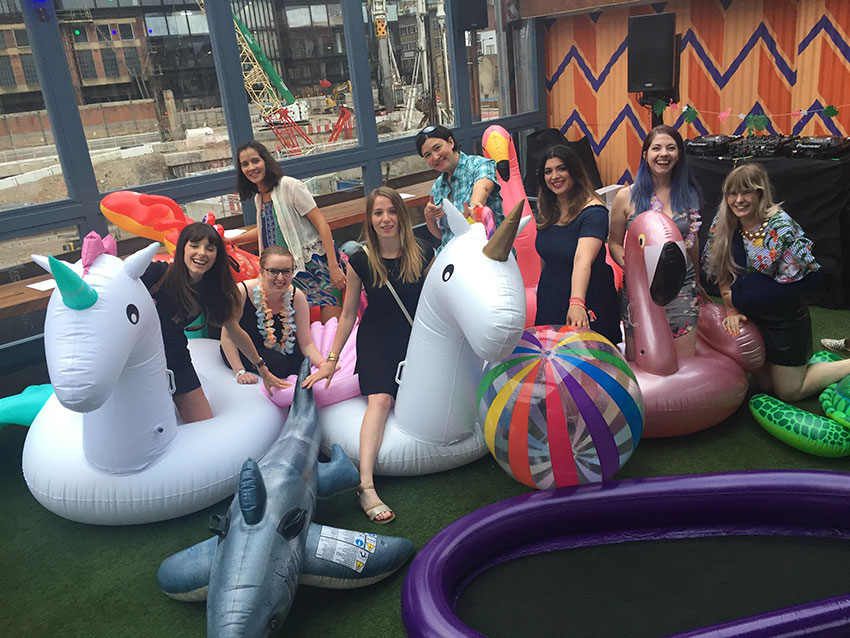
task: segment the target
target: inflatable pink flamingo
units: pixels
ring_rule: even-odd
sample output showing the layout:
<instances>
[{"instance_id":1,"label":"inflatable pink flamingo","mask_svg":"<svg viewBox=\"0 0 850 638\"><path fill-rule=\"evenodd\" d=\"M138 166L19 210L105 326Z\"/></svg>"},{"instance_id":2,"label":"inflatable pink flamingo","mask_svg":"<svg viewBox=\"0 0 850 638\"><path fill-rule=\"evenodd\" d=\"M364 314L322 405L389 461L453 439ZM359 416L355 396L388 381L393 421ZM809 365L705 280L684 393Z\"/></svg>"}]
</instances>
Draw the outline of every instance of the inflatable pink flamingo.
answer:
<instances>
[{"instance_id":1,"label":"inflatable pink flamingo","mask_svg":"<svg viewBox=\"0 0 850 638\"><path fill-rule=\"evenodd\" d=\"M533 326L536 314L536 290L541 271L540 260L535 248L536 228L530 207L527 201L514 143L510 135L503 127L494 125L487 128L482 136L483 156L496 161L498 181L505 211L512 210L515 205L525 200L521 217L532 217L532 221L519 233L514 243L517 259L525 289L527 306L526 327Z\"/></svg>"},{"instance_id":2,"label":"inflatable pink flamingo","mask_svg":"<svg viewBox=\"0 0 850 638\"><path fill-rule=\"evenodd\" d=\"M676 226L667 215L649 211L641 214L631 223L625 239L625 271L628 282L629 310L634 329L634 352L630 361L644 398L646 413L643 437L666 437L691 433L716 425L734 413L744 400L748 387L745 371L760 367L764 361L764 343L757 329L747 322L736 337L729 336L719 324L724 314L718 304L705 304L701 308L695 356L678 357L663 305L673 299L681 287L686 265L684 243Z\"/></svg>"}]
</instances>

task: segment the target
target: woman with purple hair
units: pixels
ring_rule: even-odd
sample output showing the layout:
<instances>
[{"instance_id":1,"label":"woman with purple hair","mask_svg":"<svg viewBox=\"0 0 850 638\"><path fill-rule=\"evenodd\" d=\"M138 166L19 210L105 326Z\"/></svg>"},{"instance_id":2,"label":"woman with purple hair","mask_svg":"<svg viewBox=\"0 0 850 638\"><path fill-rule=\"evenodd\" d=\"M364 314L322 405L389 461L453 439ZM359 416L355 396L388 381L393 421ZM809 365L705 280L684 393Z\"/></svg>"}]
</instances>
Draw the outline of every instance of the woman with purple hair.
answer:
<instances>
[{"instance_id":1,"label":"woman with purple hair","mask_svg":"<svg viewBox=\"0 0 850 638\"><path fill-rule=\"evenodd\" d=\"M654 128L647 134L643 145L640 165L633 185L618 192L611 208L608 244L612 257L620 266L624 266L624 237L629 224L640 213L650 210L665 214L676 224L685 242L688 261L685 281L677 297L665 306L678 356L693 356L695 352L697 323L699 312L699 271L693 265L699 263L699 250L697 232L701 223L699 213L700 189L688 170L682 137L673 127L662 125ZM626 358L631 360L633 349L632 326L625 288L629 275L625 271L622 312L626 338Z\"/></svg>"}]
</instances>

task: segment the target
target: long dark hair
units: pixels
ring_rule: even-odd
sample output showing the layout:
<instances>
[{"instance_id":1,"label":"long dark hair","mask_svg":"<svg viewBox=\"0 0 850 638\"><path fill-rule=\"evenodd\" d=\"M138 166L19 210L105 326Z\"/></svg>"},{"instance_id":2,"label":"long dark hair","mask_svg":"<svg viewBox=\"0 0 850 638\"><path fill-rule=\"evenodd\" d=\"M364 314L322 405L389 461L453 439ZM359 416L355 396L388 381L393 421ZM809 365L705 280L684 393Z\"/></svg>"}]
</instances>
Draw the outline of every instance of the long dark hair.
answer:
<instances>
[{"instance_id":1,"label":"long dark hair","mask_svg":"<svg viewBox=\"0 0 850 638\"><path fill-rule=\"evenodd\" d=\"M631 200L635 206L635 212L639 214L650 209L651 195L655 190L655 183L651 172L646 163L645 156L652 143L657 136L663 134L669 135L676 143L678 150L678 159L671 172L671 187L670 202L672 210L679 213L700 208L701 190L695 179L691 176L688 166L683 140L679 132L673 127L666 125L658 125L647 134L642 147L641 160L634 184L631 190Z\"/></svg>"},{"instance_id":2,"label":"long dark hair","mask_svg":"<svg viewBox=\"0 0 850 638\"><path fill-rule=\"evenodd\" d=\"M215 228L207 224L197 222L188 225L181 231L176 246L173 263L169 266L162 286L178 310L172 320L179 324L187 323L202 312L206 315L207 323L220 327L236 313L239 303L238 290L232 276L223 241ZM193 286L185 261L185 247L188 242L198 242L208 240L217 250L215 259L212 266L203 276L200 282Z\"/></svg>"},{"instance_id":3,"label":"long dark hair","mask_svg":"<svg viewBox=\"0 0 850 638\"><path fill-rule=\"evenodd\" d=\"M254 149L263 160L265 164L265 174L263 182L267 190L270 191L277 186L284 173L267 148L260 142L253 140L242 145L238 148L235 156L236 178L236 188L239 198L243 201L251 198L259 192L257 185L250 181L244 174L241 167L240 156L242 152L248 149Z\"/></svg>"},{"instance_id":4,"label":"long dark hair","mask_svg":"<svg viewBox=\"0 0 850 638\"><path fill-rule=\"evenodd\" d=\"M546 228L558 222L561 215L558 199L545 183L545 167L548 160L554 158L562 160L574 184L567 194L569 202L568 209L568 221L574 219L586 205L588 201L595 197L595 193L580 156L572 149L564 145L559 144L550 147L546 150L540 160L537 173L538 183L538 216L537 227L541 229Z\"/></svg>"}]
</instances>

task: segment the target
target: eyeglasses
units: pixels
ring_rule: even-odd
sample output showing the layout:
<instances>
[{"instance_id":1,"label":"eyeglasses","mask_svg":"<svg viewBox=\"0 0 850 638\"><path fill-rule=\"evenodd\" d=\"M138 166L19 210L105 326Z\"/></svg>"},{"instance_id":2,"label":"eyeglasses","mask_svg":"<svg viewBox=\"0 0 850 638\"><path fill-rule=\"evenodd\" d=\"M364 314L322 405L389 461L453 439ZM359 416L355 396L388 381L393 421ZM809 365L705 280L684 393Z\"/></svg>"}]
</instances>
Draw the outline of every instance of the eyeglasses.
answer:
<instances>
[{"instance_id":1,"label":"eyeglasses","mask_svg":"<svg viewBox=\"0 0 850 638\"><path fill-rule=\"evenodd\" d=\"M292 268L281 269L273 268L263 268L272 278L276 278L277 276L282 275L285 277L289 277L294 273Z\"/></svg>"}]
</instances>

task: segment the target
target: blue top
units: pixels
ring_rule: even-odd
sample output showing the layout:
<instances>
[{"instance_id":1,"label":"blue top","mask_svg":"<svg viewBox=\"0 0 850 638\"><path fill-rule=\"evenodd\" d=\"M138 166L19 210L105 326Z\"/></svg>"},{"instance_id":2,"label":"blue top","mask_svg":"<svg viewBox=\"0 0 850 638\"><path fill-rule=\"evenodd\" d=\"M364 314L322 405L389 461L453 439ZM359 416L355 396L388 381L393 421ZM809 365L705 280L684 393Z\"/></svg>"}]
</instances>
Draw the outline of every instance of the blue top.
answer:
<instances>
[{"instance_id":1,"label":"blue top","mask_svg":"<svg viewBox=\"0 0 850 638\"><path fill-rule=\"evenodd\" d=\"M536 325L564 325L569 307L574 261L579 240L583 237L590 237L602 240L603 244L592 263L585 301L586 308L596 314L596 320L591 322L590 329L604 336L615 344L621 341L619 322L619 309L612 268L606 261L605 241L608 233L608 211L604 206L596 204L585 207L574 220L565 226L553 225L543 229L538 229L535 248L544 262L538 285Z\"/></svg>"},{"instance_id":2,"label":"blue top","mask_svg":"<svg viewBox=\"0 0 850 638\"><path fill-rule=\"evenodd\" d=\"M458 210L462 212L464 202L468 203L471 198L475 182L483 178L487 178L493 182L494 186L485 204L493 211L496 228L500 225L504 218L501 194L496 172L496 161L475 155L470 156L459 150L459 159L450 179L446 173L441 174L434 183L430 192L436 205L441 205L443 199L447 197ZM436 221L442 237L440 249L454 236L445 218L441 218Z\"/></svg>"}]
</instances>

